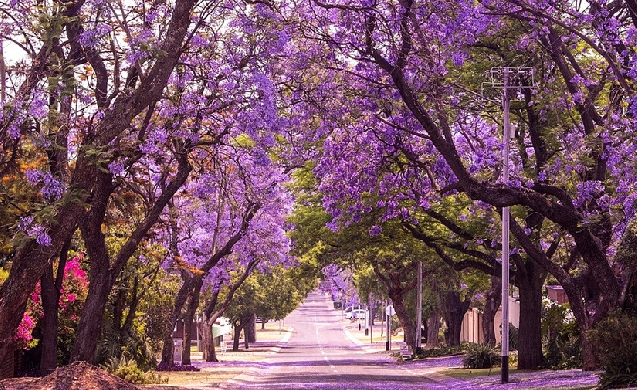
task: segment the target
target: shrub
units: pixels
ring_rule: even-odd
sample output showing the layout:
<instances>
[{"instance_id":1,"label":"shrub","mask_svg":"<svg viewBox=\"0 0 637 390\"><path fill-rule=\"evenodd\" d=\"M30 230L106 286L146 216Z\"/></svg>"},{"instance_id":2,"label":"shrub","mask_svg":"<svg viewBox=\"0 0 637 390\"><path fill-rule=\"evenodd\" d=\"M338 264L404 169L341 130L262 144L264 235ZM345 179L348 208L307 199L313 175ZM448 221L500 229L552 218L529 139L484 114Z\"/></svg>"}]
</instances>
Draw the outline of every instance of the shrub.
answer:
<instances>
[{"instance_id":1,"label":"shrub","mask_svg":"<svg viewBox=\"0 0 637 390\"><path fill-rule=\"evenodd\" d=\"M429 348L431 349L421 348L417 349L414 358L423 359L428 357L432 357L451 356L460 355L466 353L469 343L461 343L460 345L452 346L442 346L438 348Z\"/></svg>"},{"instance_id":2,"label":"shrub","mask_svg":"<svg viewBox=\"0 0 637 390\"><path fill-rule=\"evenodd\" d=\"M497 352L488 344L479 344L475 343L469 345L468 349L463 359L463 366L466 368L478 369L487 368L491 368L500 364L500 359Z\"/></svg>"},{"instance_id":3,"label":"shrub","mask_svg":"<svg viewBox=\"0 0 637 390\"><path fill-rule=\"evenodd\" d=\"M518 348L518 339L519 329L514 326L513 324L509 323L509 350L517 350Z\"/></svg>"},{"instance_id":4,"label":"shrub","mask_svg":"<svg viewBox=\"0 0 637 390\"><path fill-rule=\"evenodd\" d=\"M554 369L563 369L578 368L582 366L581 345L579 330L568 305L559 305L547 300L544 304L542 322L543 344L543 352L545 361L547 366Z\"/></svg>"},{"instance_id":5,"label":"shrub","mask_svg":"<svg viewBox=\"0 0 637 390\"><path fill-rule=\"evenodd\" d=\"M104 367L108 372L117 376L125 380L130 383L137 384L167 383L167 378L163 378L157 374L151 371L145 372L139 368L135 360L131 359L127 359L124 355L121 358L111 357L104 366Z\"/></svg>"},{"instance_id":6,"label":"shrub","mask_svg":"<svg viewBox=\"0 0 637 390\"><path fill-rule=\"evenodd\" d=\"M628 387L637 385L637 317L626 313L616 312L600 323L588 333L593 350L599 359L604 372L600 377L600 384L602 388Z\"/></svg>"}]
</instances>

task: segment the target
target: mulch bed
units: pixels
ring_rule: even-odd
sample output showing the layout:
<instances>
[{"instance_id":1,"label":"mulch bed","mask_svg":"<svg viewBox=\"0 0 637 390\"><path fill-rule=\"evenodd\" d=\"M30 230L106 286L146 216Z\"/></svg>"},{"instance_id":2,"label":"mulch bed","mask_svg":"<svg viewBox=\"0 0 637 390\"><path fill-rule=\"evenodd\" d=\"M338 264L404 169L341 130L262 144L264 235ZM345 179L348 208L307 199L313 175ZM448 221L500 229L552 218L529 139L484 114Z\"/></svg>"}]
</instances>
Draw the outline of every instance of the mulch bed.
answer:
<instances>
[{"instance_id":1,"label":"mulch bed","mask_svg":"<svg viewBox=\"0 0 637 390\"><path fill-rule=\"evenodd\" d=\"M0 390L140 390L141 388L127 382L122 379L88 363L84 362L75 362L63 367L59 367L52 373L44 377L37 378L29 377L4 379L0 381Z\"/></svg>"}]
</instances>

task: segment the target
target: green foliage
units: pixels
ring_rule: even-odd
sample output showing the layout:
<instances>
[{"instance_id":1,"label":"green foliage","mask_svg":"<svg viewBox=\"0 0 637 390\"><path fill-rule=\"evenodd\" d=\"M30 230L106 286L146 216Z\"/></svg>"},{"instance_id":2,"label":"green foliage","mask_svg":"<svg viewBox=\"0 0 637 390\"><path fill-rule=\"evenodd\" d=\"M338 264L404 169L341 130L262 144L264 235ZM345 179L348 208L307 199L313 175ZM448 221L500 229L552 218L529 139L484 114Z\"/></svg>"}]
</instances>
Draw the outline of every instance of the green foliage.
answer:
<instances>
[{"instance_id":1,"label":"green foliage","mask_svg":"<svg viewBox=\"0 0 637 390\"><path fill-rule=\"evenodd\" d=\"M460 345L450 346L442 346L438 348L432 348L428 349L422 348L418 349L415 354L415 358L422 359L430 357L453 356L460 355L466 353L468 348L468 343L461 343Z\"/></svg>"},{"instance_id":2,"label":"green foliage","mask_svg":"<svg viewBox=\"0 0 637 390\"><path fill-rule=\"evenodd\" d=\"M518 339L519 329L514 326L513 324L509 323L509 349L512 350L517 350L518 348Z\"/></svg>"},{"instance_id":3,"label":"green foliage","mask_svg":"<svg viewBox=\"0 0 637 390\"><path fill-rule=\"evenodd\" d=\"M1 284L8 278L9 272L10 271L3 269L5 268L0 268L0 284Z\"/></svg>"},{"instance_id":4,"label":"green foliage","mask_svg":"<svg viewBox=\"0 0 637 390\"><path fill-rule=\"evenodd\" d=\"M604 388L613 388L637 386L637 316L621 312L615 312L588 333L594 352L599 359L604 372L600 377L600 385Z\"/></svg>"},{"instance_id":5,"label":"green foliage","mask_svg":"<svg viewBox=\"0 0 637 390\"><path fill-rule=\"evenodd\" d=\"M544 303L542 321L543 347L544 358L547 366L556 369L562 369L577 368L582 366L581 343L579 331L575 320L571 313L568 305L559 305L547 300Z\"/></svg>"},{"instance_id":6,"label":"green foliage","mask_svg":"<svg viewBox=\"0 0 637 390\"><path fill-rule=\"evenodd\" d=\"M172 309L174 296L178 286L175 281L177 277L170 276L159 266L166 252L160 247L148 244L128 263L120 275L110 296L104 318L101 337L97 351L97 363L104 363L113 358L119 359L123 356L135 361L136 365L144 372L156 367L157 363L155 356L161 349L161 343L166 331L166 322L169 318ZM117 247L118 242L115 237L111 237L111 248Z\"/></svg>"},{"instance_id":7,"label":"green foliage","mask_svg":"<svg viewBox=\"0 0 637 390\"><path fill-rule=\"evenodd\" d=\"M110 373L123 379L130 383L137 384L148 384L167 383L169 378L164 378L152 371L145 371L139 368L136 361L132 359L128 359L123 354L121 358L111 357L103 367Z\"/></svg>"},{"instance_id":8,"label":"green foliage","mask_svg":"<svg viewBox=\"0 0 637 390\"><path fill-rule=\"evenodd\" d=\"M487 368L491 368L500 365L500 357L493 347L487 344L470 343L468 346L467 351L463 359L463 364L464 368L480 369Z\"/></svg>"}]
</instances>

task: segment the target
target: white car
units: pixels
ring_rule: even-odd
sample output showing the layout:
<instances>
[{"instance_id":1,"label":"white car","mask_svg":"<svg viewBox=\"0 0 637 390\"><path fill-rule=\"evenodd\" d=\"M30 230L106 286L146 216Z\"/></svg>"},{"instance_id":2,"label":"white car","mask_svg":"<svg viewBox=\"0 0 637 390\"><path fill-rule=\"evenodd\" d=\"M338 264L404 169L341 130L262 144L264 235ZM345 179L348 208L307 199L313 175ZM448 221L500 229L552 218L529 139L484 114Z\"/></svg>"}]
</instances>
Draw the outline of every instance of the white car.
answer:
<instances>
[{"instance_id":1,"label":"white car","mask_svg":"<svg viewBox=\"0 0 637 390\"><path fill-rule=\"evenodd\" d=\"M345 318L348 319L365 319L366 317L366 310L360 309L356 309L345 313Z\"/></svg>"}]
</instances>

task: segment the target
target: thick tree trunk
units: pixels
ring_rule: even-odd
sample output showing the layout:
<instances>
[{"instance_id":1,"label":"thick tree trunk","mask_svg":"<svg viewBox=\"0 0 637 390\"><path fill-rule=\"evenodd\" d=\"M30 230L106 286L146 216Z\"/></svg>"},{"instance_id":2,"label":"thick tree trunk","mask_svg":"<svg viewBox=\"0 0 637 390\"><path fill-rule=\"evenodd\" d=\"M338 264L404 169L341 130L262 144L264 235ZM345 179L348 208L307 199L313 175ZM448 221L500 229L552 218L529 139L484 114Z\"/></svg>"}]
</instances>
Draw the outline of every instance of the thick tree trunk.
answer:
<instances>
[{"instance_id":1,"label":"thick tree trunk","mask_svg":"<svg viewBox=\"0 0 637 390\"><path fill-rule=\"evenodd\" d=\"M43 313L43 333L41 342L42 350L40 365L40 374L47 375L57 368L57 340L58 316L60 292L64 279L64 272L66 265L71 242L67 241L63 246L61 250L55 279L53 273L53 265L50 263L41 279L41 290Z\"/></svg>"},{"instance_id":2,"label":"thick tree trunk","mask_svg":"<svg viewBox=\"0 0 637 390\"><path fill-rule=\"evenodd\" d=\"M164 339L162 348L160 366L165 367L170 367L174 365L174 355L173 334L176 329L176 324L181 316L182 309L188 298L188 293L190 290L190 284L192 280L187 272L182 269L181 274L183 282L175 298L170 319L166 324L164 331ZM179 256L178 241L178 237L177 214L175 209L172 204L169 204L169 229L170 233L169 248L170 253L174 256Z\"/></svg>"},{"instance_id":3,"label":"thick tree trunk","mask_svg":"<svg viewBox=\"0 0 637 390\"><path fill-rule=\"evenodd\" d=\"M247 351L249 348L249 342L250 344L249 336L250 328L252 327L253 331L255 326L254 317L253 313L249 313L243 315L240 320L241 322L241 327L244 333L244 347Z\"/></svg>"},{"instance_id":4,"label":"thick tree trunk","mask_svg":"<svg viewBox=\"0 0 637 390\"><path fill-rule=\"evenodd\" d=\"M252 313L252 314L246 317L247 318L247 322L244 327L245 338L247 342L253 343L256 342L256 314Z\"/></svg>"},{"instance_id":5,"label":"thick tree trunk","mask_svg":"<svg viewBox=\"0 0 637 390\"><path fill-rule=\"evenodd\" d=\"M57 368L57 336L59 300L60 294L55 282L53 275L53 267L51 263L47 268L41 280L41 293L43 313L42 323L43 331L41 342L42 350L40 364L40 374L47 375ZM60 260L59 268L64 266Z\"/></svg>"},{"instance_id":6,"label":"thick tree trunk","mask_svg":"<svg viewBox=\"0 0 637 390\"><path fill-rule=\"evenodd\" d=\"M440 345L439 337L440 327L440 310L437 306L432 312L427 320L428 324L427 329L427 339L426 344L427 348L438 348Z\"/></svg>"},{"instance_id":7,"label":"thick tree trunk","mask_svg":"<svg viewBox=\"0 0 637 390\"><path fill-rule=\"evenodd\" d=\"M191 288L192 279L188 277L184 277L184 281L175 299L173 310L169 322L166 324L164 340L162 351L161 366L170 366L174 365L173 342L172 336L177 322L181 316L182 309L185 304L188 297L188 292Z\"/></svg>"},{"instance_id":8,"label":"thick tree trunk","mask_svg":"<svg viewBox=\"0 0 637 390\"><path fill-rule=\"evenodd\" d=\"M186 365L191 365L191 353L190 349L191 345L192 337L193 321L194 313L190 313L188 309L184 316L184 322L182 342L182 355L181 364L185 366Z\"/></svg>"},{"instance_id":9,"label":"thick tree trunk","mask_svg":"<svg viewBox=\"0 0 637 390\"><path fill-rule=\"evenodd\" d=\"M130 337L133 333L133 324L137 310L140 301L139 286L139 280L137 276L135 277L131 291L131 300L129 306L128 312L120 331L120 337Z\"/></svg>"},{"instance_id":10,"label":"thick tree trunk","mask_svg":"<svg viewBox=\"0 0 637 390\"><path fill-rule=\"evenodd\" d=\"M218 362L216 355L216 351L212 332L212 328L213 322L208 319L204 314L201 331L202 335L203 357L206 362Z\"/></svg>"},{"instance_id":11,"label":"thick tree trunk","mask_svg":"<svg viewBox=\"0 0 637 390\"><path fill-rule=\"evenodd\" d=\"M186 311L184 314L183 342L182 357L182 365L191 365L190 346L192 339L193 323L195 319L195 314L199 305L200 291L204 280L199 276L195 276L191 285Z\"/></svg>"},{"instance_id":12,"label":"thick tree trunk","mask_svg":"<svg viewBox=\"0 0 637 390\"><path fill-rule=\"evenodd\" d=\"M580 333L581 349L583 365L583 369L589 371L598 369L600 364L597 356L593 350L592 345L589 339L588 332L593 328L582 329L580 326ZM620 348L623 346L616 346Z\"/></svg>"},{"instance_id":13,"label":"thick tree trunk","mask_svg":"<svg viewBox=\"0 0 637 390\"><path fill-rule=\"evenodd\" d=\"M232 352L237 352L239 350L240 342L240 334L243 328L243 324L235 322L233 325L234 331L233 346L232 350L234 351Z\"/></svg>"},{"instance_id":14,"label":"thick tree trunk","mask_svg":"<svg viewBox=\"0 0 637 390\"><path fill-rule=\"evenodd\" d=\"M91 271L89 275L89 289L80 320L76 337L71 356L71 361L85 361L93 364L94 358L97 346L100 338L103 316L112 284L110 281L110 273L107 265L100 267L91 267Z\"/></svg>"},{"instance_id":15,"label":"thick tree trunk","mask_svg":"<svg viewBox=\"0 0 637 390\"><path fill-rule=\"evenodd\" d=\"M495 327L495 316L501 303L501 278L495 276L491 276L491 289L487 292L485 306L483 314L482 328L484 336L484 342L489 345L495 346L496 342Z\"/></svg>"},{"instance_id":16,"label":"thick tree trunk","mask_svg":"<svg viewBox=\"0 0 637 390\"><path fill-rule=\"evenodd\" d=\"M546 272L534 262L529 260L516 259L516 280L518 285L520 297L520 311L518 339L518 369L538 369L541 365L543 361L542 344L541 323L542 303L542 290Z\"/></svg>"},{"instance_id":17,"label":"thick tree trunk","mask_svg":"<svg viewBox=\"0 0 637 390\"><path fill-rule=\"evenodd\" d=\"M461 327L464 316L470 305L470 299L461 300L459 291L449 291L444 294L443 307L443 314L447 327L445 334L445 341L448 346L460 345L460 339Z\"/></svg>"},{"instance_id":18,"label":"thick tree trunk","mask_svg":"<svg viewBox=\"0 0 637 390\"><path fill-rule=\"evenodd\" d=\"M392 301L394 309L403 329L405 337L405 343L415 349L416 343L415 323L406 309L404 303L404 295L406 291L402 289L390 289L389 296Z\"/></svg>"}]
</instances>

